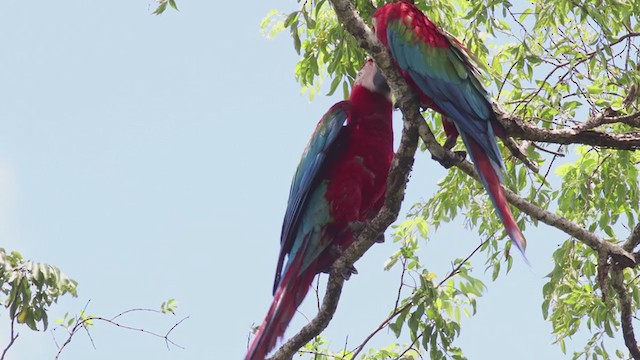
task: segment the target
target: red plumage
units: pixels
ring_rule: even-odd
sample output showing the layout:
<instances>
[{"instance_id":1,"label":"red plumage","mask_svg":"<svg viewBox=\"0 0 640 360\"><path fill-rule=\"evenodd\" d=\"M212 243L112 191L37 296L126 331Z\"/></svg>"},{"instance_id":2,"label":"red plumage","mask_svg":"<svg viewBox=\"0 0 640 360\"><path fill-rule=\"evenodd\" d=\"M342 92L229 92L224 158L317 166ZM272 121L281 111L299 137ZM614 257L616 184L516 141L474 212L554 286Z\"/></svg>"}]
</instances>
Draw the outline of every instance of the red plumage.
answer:
<instances>
[{"instance_id":1,"label":"red plumage","mask_svg":"<svg viewBox=\"0 0 640 360\"><path fill-rule=\"evenodd\" d=\"M447 136L446 147L452 147L460 134L473 161L481 181L485 187L510 238L523 254L526 246L526 242L511 212L502 187L503 180L502 175L503 161L495 139L496 135L504 137L506 132L497 120L487 92L478 78L478 72L474 65L473 57L461 43L437 26L419 9L414 5L405 1L400 1L383 5L373 15L374 29L377 37L390 51L397 66L411 87L416 91L422 106L430 108L442 114L444 119L443 126Z\"/></svg>"},{"instance_id":2,"label":"red plumage","mask_svg":"<svg viewBox=\"0 0 640 360\"><path fill-rule=\"evenodd\" d=\"M335 104L320 121L304 153L293 180L291 192L283 226L281 249L276 276L274 298L267 314L248 350L245 360L263 360L283 335L296 310L305 297L316 273L328 271L341 252L353 242L352 223L369 220L380 208L385 194L387 177L393 155L392 110L390 91L372 60L366 63L356 79L348 101Z\"/></svg>"}]
</instances>

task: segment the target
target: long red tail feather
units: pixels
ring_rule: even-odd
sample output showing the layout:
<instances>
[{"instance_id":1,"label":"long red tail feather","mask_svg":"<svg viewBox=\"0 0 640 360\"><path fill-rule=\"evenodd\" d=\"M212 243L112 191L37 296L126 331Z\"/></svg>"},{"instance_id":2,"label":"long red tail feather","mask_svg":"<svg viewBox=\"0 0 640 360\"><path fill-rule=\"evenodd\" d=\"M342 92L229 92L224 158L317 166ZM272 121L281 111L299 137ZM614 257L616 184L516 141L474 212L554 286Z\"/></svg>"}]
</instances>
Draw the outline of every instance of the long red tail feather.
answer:
<instances>
[{"instance_id":1,"label":"long red tail feather","mask_svg":"<svg viewBox=\"0 0 640 360\"><path fill-rule=\"evenodd\" d=\"M525 251L526 247L526 241L517 224L512 214L502 186L501 177L497 171L500 171L499 166L493 164L487 155L480 146L473 138L469 136L465 140L468 149L477 171L507 232L514 245L519 249L526 261Z\"/></svg>"},{"instance_id":2,"label":"long red tail feather","mask_svg":"<svg viewBox=\"0 0 640 360\"><path fill-rule=\"evenodd\" d=\"M297 308L304 299L310 287L316 272L309 268L305 269L300 275L299 271L302 261L301 255L290 264L275 293L274 298L267 314L249 347L244 360L264 360L269 352L275 347L276 341L284 335L284 333L295 313Z\"/></svg>"}]
</instances>

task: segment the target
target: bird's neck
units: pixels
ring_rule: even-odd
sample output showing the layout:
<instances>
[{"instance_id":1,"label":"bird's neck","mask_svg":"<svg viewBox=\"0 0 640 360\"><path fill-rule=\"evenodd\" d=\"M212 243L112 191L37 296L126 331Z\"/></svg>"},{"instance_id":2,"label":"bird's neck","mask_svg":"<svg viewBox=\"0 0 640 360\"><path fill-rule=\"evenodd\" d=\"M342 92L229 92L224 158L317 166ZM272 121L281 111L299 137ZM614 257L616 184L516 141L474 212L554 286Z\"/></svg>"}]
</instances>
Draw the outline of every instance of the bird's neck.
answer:
<instances>
[{"instance_id":1,"label":"bird's neck","mask_svg":"<svg viewBox=\"0 0 640 360\"><path fill-rule=\"evenodd\" d=\"M352 90L349 98L350 106L350 110L352 114L347 122L350 125L363 125L366 121L366 125L375 125L387 127L391 128L391 121L386 120L391 118L392 114L392 104L390 99L383 94L373 92L363 86L355 85ZM374 123L370 124L373 118L379 119L380 124L374 124L379 121L373 121Z\"/></svg>"}]
</instances>

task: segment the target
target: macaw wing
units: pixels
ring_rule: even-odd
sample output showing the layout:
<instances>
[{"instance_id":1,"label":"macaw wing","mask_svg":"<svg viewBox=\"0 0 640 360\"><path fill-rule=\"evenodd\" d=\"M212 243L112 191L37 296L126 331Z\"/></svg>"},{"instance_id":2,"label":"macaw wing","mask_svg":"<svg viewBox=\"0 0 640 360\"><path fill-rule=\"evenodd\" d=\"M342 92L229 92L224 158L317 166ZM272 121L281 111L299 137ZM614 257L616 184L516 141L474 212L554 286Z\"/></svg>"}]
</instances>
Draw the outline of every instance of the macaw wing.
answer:
<instances>
[{"instance_id":1,"label":"macaw wing","mask_svg":"<svg viewBox=\"0 0 640 360\"><path fill-rule=\"evenodd\" d=\"M388 19L387 34L389 49L398 64L412 79L416 84L446 115L452 119L460 131L466 132L475 139L496 163L502 166L502 158L499 152L491 124L491 120L494 116L487 92L479 81L475 70L466 52L456 40L451 38L436 27L416 8L417 13L410 13L402 18Z\"/></svg>"},{"instance_id":2,"label":"macaw wing","mask_svg":"<svg viewBox=\"0 0 640 360\"><path fill-rule=\"evenodd\" d=\"M329 210L329 204L322 201L321 195L317 190L320 185L320 176L323 168L328 162L328 155L334 152L335 148L340 146L345 122L349 109L349 101L341 101L331 107L319 122L302 156L293 178L281 233L281 246L274 284L274 293L280 281L285 255L291 256L291 251L300 248L301 244L294 245L299 227L303 226L313 232L312 227L323 225L319 222L330 220L326 216ZM315 220L316 224L304 224ZM307 206L313 200L312 206ZM306 239L298 239L299 242ZM311 212L305 215L304 212Z\"/></svg>"}]
</instances>

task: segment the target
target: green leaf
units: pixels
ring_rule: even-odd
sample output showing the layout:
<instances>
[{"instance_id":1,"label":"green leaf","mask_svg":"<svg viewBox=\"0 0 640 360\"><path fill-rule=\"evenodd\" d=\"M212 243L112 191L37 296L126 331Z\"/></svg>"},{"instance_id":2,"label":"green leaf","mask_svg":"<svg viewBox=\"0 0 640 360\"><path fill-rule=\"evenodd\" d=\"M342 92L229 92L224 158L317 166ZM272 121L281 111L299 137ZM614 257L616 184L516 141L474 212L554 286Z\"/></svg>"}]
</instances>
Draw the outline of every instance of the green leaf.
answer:
<instances>
[{"instance_id":1,"label":"green leaf","mask_svg":"<svg viewBox=\"0 0 640 360\"><path fill-rule=\"evenodd\" d=\"M152 14L155 15L159 15L163 13L166 9L168 4L167 1L162 1L164 2L161 2Z\"/></svg>"},{"instance_id":2,"label":"green leaf","mask_svg":"<svg viewBox=\"0 0 640 360\"><path fill-rule=\"evenodd\" d=\"M298 55L300 54L301 46L301 41L298 30L297 23L298 25L297 18L292 24L290 28L291 35L294 43L294 48Z\"/></svg>"},{"instance_id":3,"label":"green leaf","mask_svg":"<svg viewBox=\"0 0 640 360\"><path fill-rule=\"evenodd\" d=\"M329 92L325 95L329 96L333 95L333 94L337 88L340 83L342 79L339 77L335 77L332 81L331 83Z\"/></svg>"}]
</instances>

